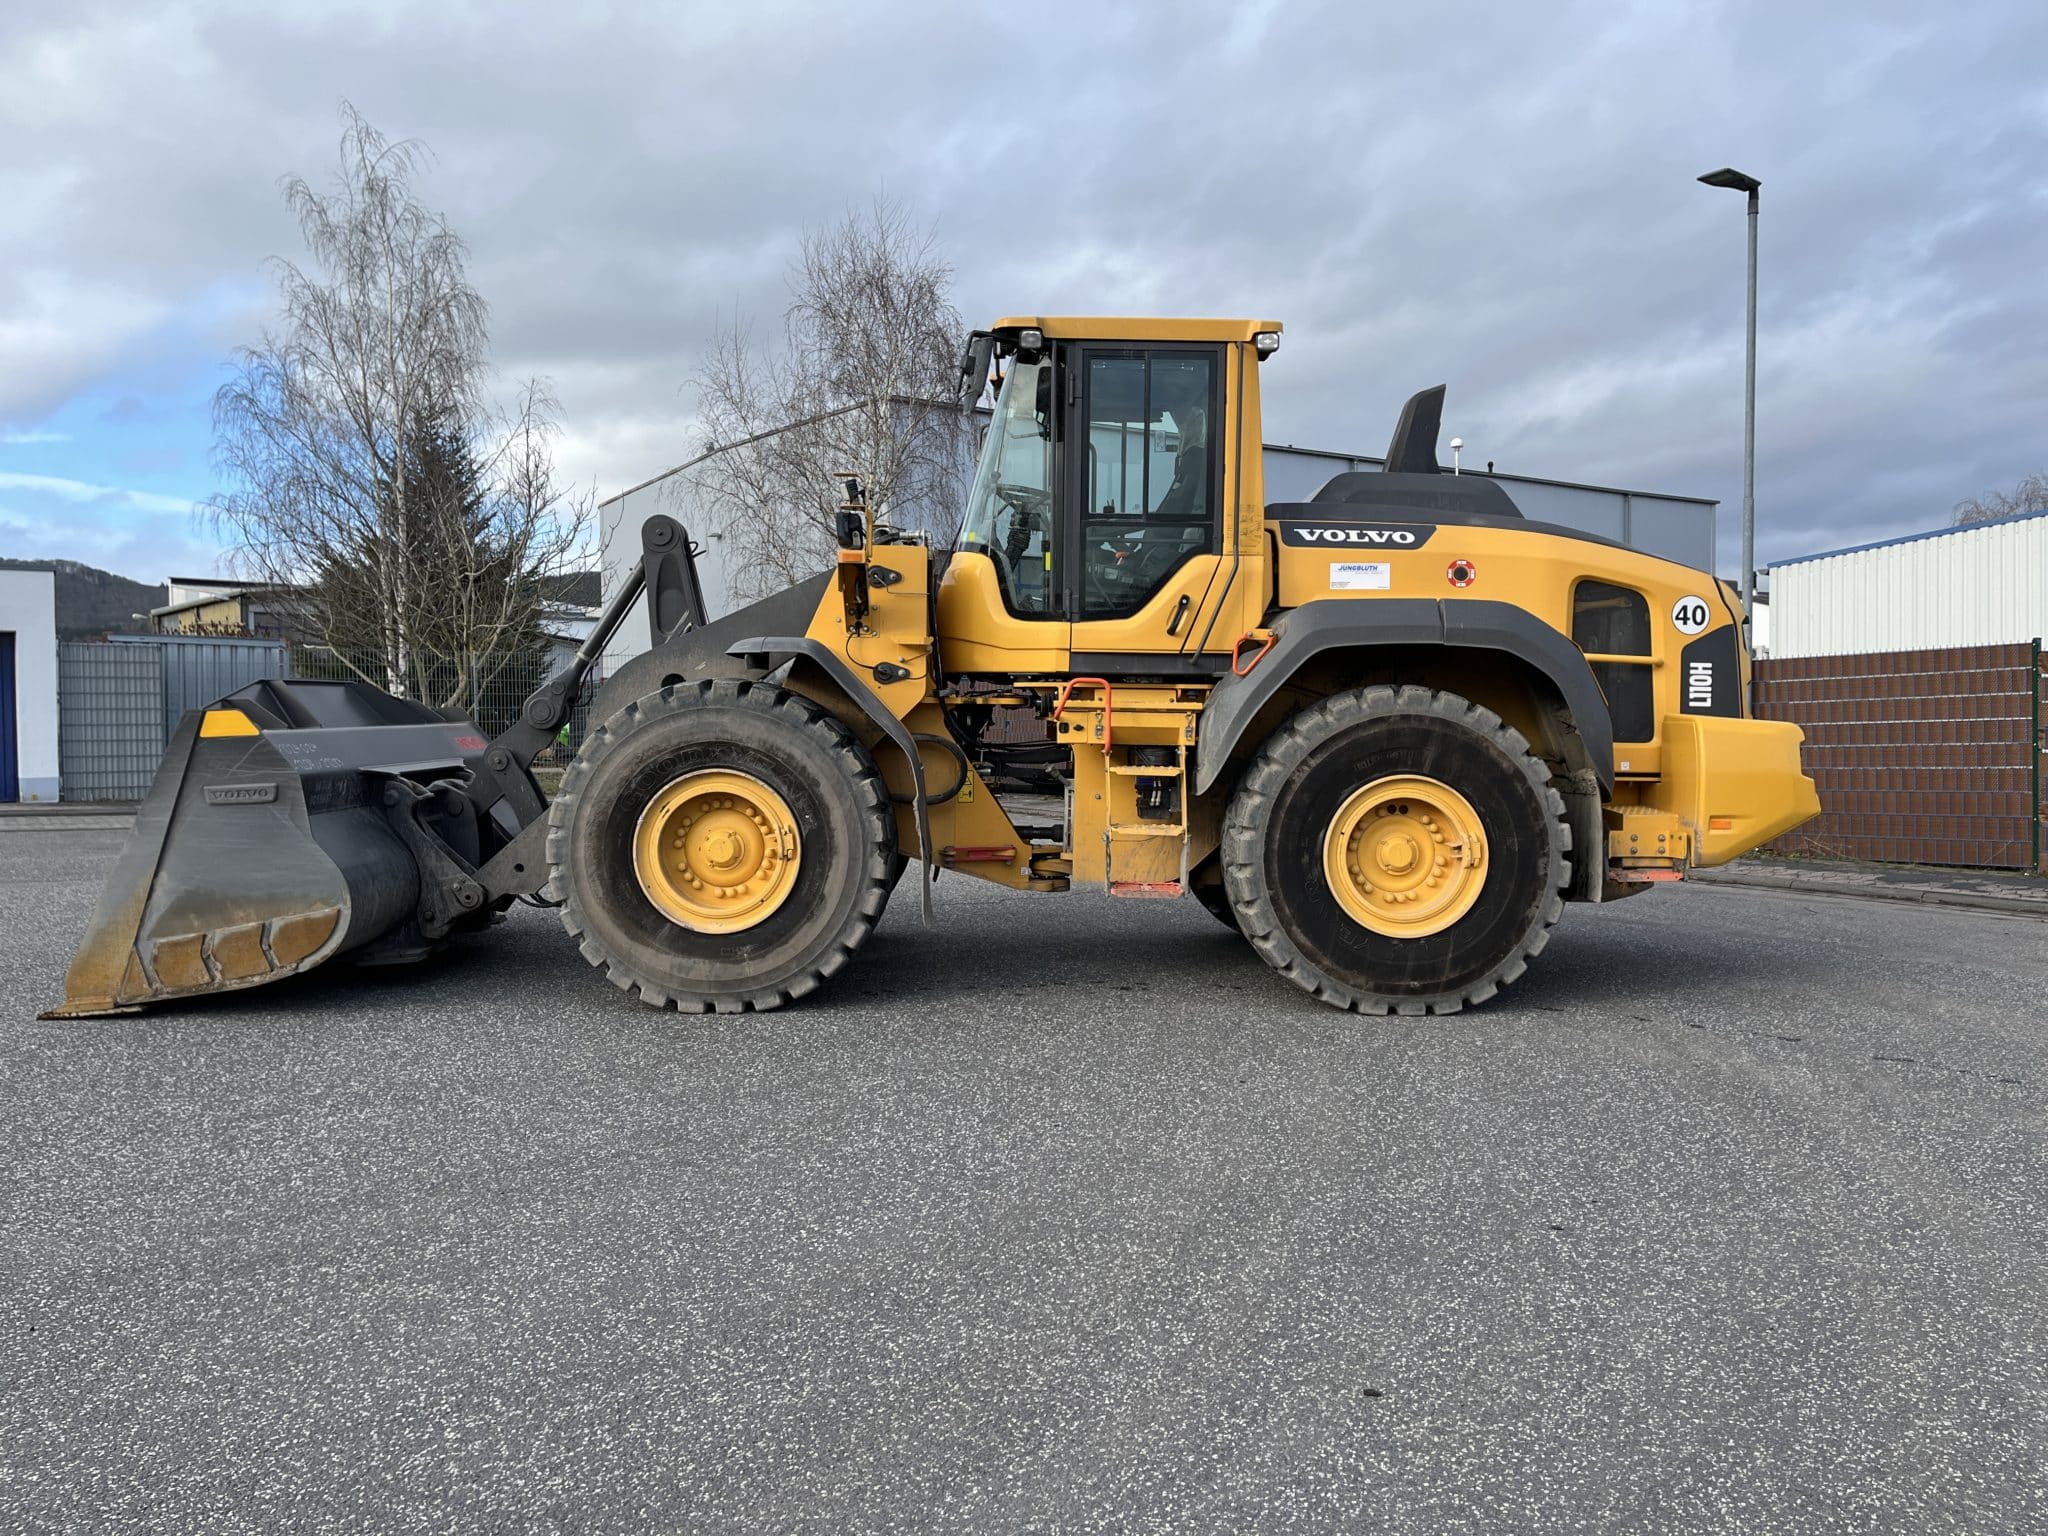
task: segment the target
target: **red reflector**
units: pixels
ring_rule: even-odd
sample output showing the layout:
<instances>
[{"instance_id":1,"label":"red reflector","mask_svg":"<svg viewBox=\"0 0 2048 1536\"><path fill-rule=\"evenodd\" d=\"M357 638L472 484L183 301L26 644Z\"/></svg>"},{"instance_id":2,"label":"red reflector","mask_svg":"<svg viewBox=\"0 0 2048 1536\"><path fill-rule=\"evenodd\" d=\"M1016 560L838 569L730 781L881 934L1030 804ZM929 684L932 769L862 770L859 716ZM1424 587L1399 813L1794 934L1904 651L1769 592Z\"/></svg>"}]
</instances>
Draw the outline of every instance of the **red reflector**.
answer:
<instances>
[{"instance_id":1,"label":"red reflector","mask_svg":"<svg viewBox=\"0 0 2048 1536\"><path fill-rule=\"evenodd\" d=\"M467 752L481 752L487 745L485 739L477 735L467 734L453 737L453 745L460 750Z\"/></svg>"}]
</instances>

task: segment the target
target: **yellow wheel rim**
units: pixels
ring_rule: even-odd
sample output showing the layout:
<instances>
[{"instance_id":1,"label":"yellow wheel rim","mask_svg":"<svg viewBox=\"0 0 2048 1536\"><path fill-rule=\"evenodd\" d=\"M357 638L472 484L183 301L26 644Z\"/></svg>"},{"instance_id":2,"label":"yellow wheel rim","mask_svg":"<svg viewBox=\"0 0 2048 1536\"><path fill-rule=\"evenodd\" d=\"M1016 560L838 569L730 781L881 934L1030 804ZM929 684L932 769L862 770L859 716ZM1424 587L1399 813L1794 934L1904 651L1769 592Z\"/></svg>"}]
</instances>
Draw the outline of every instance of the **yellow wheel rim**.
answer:
<instances>
[{"instance_id":1,"label":"yellow wheel rim","mask_svg":"<svg viewBox=\"0 0 2048 1536\"><path fill-rule=\"evenodd\" d=\"M634 835L634 869L642 891L656 908L678 925L703 933L729 933L749 929L780 909L793 889L800 864L801 836L794 814L779 794L752 776L728 771L703 771L677 778L651 799L639 818Z\"/></svg>"},{"instance_id":2,"label":"yellow wheel rim","mask_svg":"<svg viewBox=\"0 0 2048 1536\"><path fill-rule=\"evenodd\" d=\"M1389 776L1358 789L1341 806L1326 832L1323 856L1327 881L1345 912L1368 930L1391 937L1418 938L1445 931L1471 911L1486 882L1488 855L1480 819L1468 800L1449 786L1426 776Z\"/></svg>"}]
</instances>

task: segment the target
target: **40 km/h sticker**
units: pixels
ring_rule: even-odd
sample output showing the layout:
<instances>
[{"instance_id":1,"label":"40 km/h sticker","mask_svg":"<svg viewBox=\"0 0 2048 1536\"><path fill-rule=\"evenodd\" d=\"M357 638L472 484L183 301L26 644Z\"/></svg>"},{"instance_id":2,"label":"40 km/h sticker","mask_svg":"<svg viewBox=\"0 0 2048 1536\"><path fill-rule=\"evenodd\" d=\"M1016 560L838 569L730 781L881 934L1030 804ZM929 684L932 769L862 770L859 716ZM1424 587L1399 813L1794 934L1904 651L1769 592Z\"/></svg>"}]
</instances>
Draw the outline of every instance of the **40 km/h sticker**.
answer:
<instances>
[{"instance_id":1,"label":"40 km/h sticker","mask_svg":"<svg viewBox=\"0 0 2048 1536\"><path fill-rule=\"evenodd\" d=\"M1703 597L1689 595L1678 600L1670 613L1673 626L1686 636L1698 635L1707 628L1711 619L1711 610Z\"/></svg>"}]
</instances>

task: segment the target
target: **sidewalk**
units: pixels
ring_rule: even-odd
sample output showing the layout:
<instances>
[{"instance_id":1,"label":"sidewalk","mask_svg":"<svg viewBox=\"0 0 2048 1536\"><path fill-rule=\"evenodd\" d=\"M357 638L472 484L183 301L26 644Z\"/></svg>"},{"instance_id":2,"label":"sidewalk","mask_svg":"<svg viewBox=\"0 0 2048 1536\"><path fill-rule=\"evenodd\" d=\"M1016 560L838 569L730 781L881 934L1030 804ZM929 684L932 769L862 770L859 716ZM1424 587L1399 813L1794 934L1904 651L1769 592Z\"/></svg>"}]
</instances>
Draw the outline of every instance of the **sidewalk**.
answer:
<instances>
[{"instance_id":1,"label":"sidewalk","mask_svg":"<svg viewBox=\"0 0 2048 1536\"><path fill-rule=\"evenodd\" d=\"M133 826L136 804L124 802L59 802L0 803L0 835L12 832L93 830L102 831L126 831Z\"/></svg>"},{"instance_id":2,"label":"sidewalk","mask_svg":"<svg viewBox=\"0 0 2048 1536\"><path fill-rule=\"evenodd\" d=\"M1706 884L1725 884L1999 911L2048 919L2048 879L2017 872L1884 865L1750 855L1723 867L1692 872L1687 879Z\"/></svg>"}]
</instances>

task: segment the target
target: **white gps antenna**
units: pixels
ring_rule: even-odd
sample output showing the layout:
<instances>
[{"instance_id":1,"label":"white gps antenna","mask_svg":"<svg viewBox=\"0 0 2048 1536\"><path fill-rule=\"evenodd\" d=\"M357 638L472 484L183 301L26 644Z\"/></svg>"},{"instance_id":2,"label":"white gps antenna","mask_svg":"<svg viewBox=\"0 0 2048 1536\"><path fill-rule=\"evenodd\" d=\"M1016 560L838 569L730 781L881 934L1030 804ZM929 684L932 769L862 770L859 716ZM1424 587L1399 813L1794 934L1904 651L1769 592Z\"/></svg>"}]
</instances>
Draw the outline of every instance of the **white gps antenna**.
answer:
<instances>
[{"instance_id":1,"label":"white gps antenna","mask_svg":"<svg viewBox=\"0 0 2048 1536\"><path fill-rule=\"evenodd\" d=\"M1449 444L1453 454L1453 471L1454 475L1461 473L1460 460L1460 455L1463 445L1463 439L1454 437Z\"/></svg>"}]
</instances>

